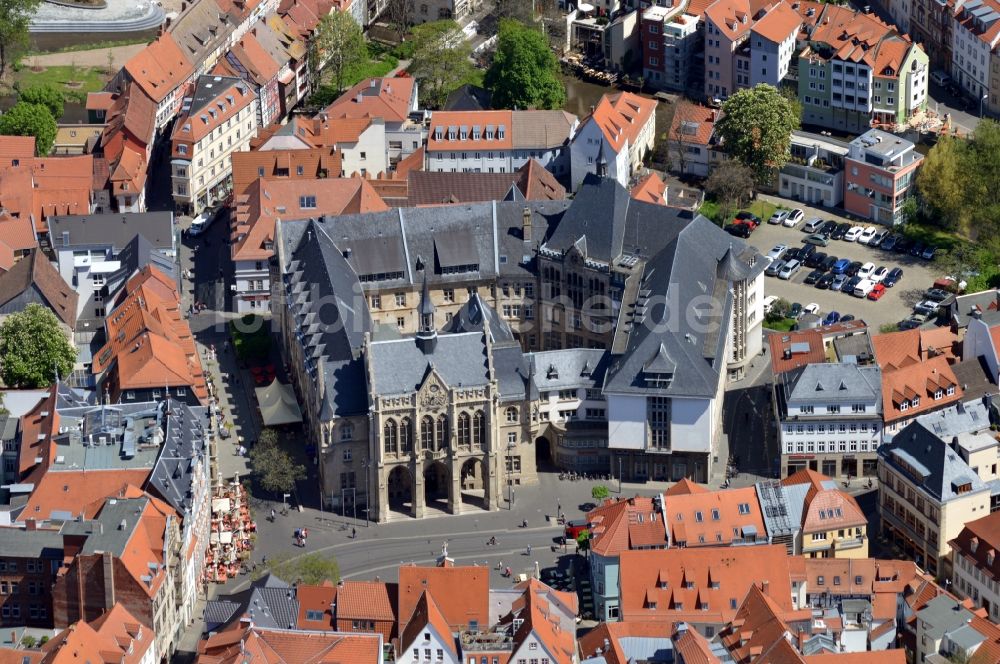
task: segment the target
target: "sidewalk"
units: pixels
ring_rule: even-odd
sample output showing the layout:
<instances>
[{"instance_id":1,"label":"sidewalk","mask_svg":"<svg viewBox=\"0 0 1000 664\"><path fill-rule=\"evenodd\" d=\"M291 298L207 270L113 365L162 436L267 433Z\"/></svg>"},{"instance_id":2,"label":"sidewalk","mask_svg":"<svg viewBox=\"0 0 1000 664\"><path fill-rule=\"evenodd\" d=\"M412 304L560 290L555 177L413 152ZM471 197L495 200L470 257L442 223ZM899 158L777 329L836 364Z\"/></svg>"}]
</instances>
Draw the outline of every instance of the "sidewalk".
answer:
<instances>
[{"instance_id":1,"label":"sidewalk","mask_svg":"<svg viewBox=\"0 0 1000 664\"><path fill-rule=\"evenodd\" d=\"M39 66L43 67L75 65L79 67L108 67L108 51L112 53L114 69L118 69L139 52L147 47L144 43L80 51L64 52L25 56L24 63L28 66Z\"/></svg>"}]
</instances>

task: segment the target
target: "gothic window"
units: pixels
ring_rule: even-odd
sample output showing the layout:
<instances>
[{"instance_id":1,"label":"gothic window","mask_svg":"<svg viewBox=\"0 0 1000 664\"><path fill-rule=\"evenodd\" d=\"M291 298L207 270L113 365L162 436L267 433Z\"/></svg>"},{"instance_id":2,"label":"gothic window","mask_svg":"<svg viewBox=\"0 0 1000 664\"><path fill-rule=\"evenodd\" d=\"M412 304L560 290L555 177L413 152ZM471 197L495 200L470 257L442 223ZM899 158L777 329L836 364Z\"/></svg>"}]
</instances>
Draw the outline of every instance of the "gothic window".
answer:
<instances>
[{"instance_id":1,"label":"gothic window","mask_svg":"<svg viewBox=\"0 0 1000 664\"><path fill-rule=\"evenodd\" d=\"M473 441L473 446L481 449L486 439L486 429L485 416L482 411L478 411L474 414L472 435Z\"/></svg>"},{"instance_id":2,"label":"gothic window","mask_svg":"<svg viewBox=\"0 0 1000 664\"><path fill-rule=\"evenodd\" d=\"M430 416L426 416L422 419L421 426L421 450L429 450L434 448L434 421Z\"/></svg>"},{"instance_id":3,"label":"gothic window","mask_svg":"<svg viewBox=\"0 0 1000 664\"><path fill-rule=\"evenodd\" d=\"M459 415L458 422L458 431L457 429L458 443L461 446L469 446L471 441L470 418L468 414L463 412Z\"/></svg>"},{"instance_id":4,"label":"gothic window","mask_svg":"<svg viewBox=\"0 0 1000 664\"><path fill-rule=\"evenodd\" d=\"M509 423L518 423L518 411L516 407L510 407L506 409L506 421Z\"/></svg>"},{"instance_id":5,"label":"gothic window","mask_svg":"<svg viewBox=\"0 0 1000 664\"><path fill-rule=\"evenodd\" d=\"M446 450L449 446L449 424L447 415L443 414L438 417L436 432L436 441L438 450Z\"/></svg>"},{"instance_id":6,"label":"gothic window","mask_svg":"<svg viewBox=\"0 0 1000 664\"><path fill-rule=\"evenodd\" d=\"M384 451L391 454L396 453L398 439L396 422L391 419L387 419L384 425L383 433Z\"/></svg>"},{"instance_id":7,"label":"gothic window","mask_svg":"<svg viewBox=\"0 0 1000 664\"><path fill-rule=\"evenodd\" d=\"M399 430L400 434L401 452L405 454L412 452L413 448L413 439L412 424L410 418L403 418L401 421Z\"/></svg>"},{"instance_id":8,"label":"gothic window","mask_svg":"<svg viewBox=\"0 0 1000 664\"><path fill-rule=\"evenodd\" d=\"M650 397L647 401L647 416L652 446L659 450L670 450L670 437L671 403L669 398L661 397Z\"/></svg>"}]
</instances>

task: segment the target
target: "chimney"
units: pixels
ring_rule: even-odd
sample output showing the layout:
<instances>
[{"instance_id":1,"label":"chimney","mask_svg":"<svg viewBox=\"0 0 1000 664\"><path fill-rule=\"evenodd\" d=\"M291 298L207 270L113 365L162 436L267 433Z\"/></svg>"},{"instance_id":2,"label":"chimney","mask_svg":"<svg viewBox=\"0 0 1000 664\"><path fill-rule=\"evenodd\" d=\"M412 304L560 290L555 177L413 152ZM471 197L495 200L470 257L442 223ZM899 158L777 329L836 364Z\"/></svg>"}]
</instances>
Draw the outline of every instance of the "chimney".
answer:
<instances>
[{"instance_id":1,"label":"chimney","mask_svg":"<svg viewBox=\"0 0 1000 664\"><path fill-rule=\"evenodd\" d=\"M523 208L522 223L522 236L523 242L528 243L532 242L532 216L530 207L526 206Z\"/></svg>"},{"instance_id":2,"label":"chimney","mask_svg":"<svg viewBox=\"0 0 1000 664\"><path fill-rule=\"evenodd\" d=\"M33 531L37 530L37 521L33 518L29 518L25 520L25 531Z\"/></svg>"},{"instance_id":3,"label":"chimney","mask_svg":"<svg viewBox=\"0 0 1000 664\"><path fill-rule=\"evenodd\" d=\"M717 110L713 109L711 112L711 122L713 122L713 123L717 121Z\"/></svg>"},{"instance_id":4,"label":"chimney","mask_svg":"<svg viewBox=\"0 0 1000 664\"><path fill-rule=\"evenodd\" d=\"M769 595L769 581L765 580L761 582L761 590L764 595Z\"/></svg>"}]
</instances>

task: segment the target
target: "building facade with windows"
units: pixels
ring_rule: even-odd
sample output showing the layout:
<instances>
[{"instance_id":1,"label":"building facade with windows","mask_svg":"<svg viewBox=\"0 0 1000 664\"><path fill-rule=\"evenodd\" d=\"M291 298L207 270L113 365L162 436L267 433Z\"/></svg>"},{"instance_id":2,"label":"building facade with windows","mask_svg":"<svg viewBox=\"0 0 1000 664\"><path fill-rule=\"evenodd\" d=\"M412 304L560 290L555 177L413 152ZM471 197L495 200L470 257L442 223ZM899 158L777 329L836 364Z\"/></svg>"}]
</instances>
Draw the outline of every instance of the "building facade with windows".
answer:
<instances>
[{"instance_id":1,"label":"building facade with windows","mask_svg":"<svg viewBox=\"0 0 1000 664\"><path fill-rule=\"evenodd\" d=\"M4 528L4 548L0 556L0 626L25 626L45 628L53 626L52 595L51 590L62 562L63 553L61 536L56 530L37 530L33 522L22 528Z\"/></svg>"},{"instance_id":2,"label":"building facade with windows","mask_svg":"<svg viewBox=\"0 0 1000 664\"><path fill-rule=\"evenodd\" d=\"M782 166L779 172L779 192L781 196L813 204L818 204L828 207L837 207L842 203L844 195L844 161L850 150L850 146L846 143L829 137L793 129L791 139L791 161Z\"/></svg>"},{"instance_id":3,"label":"building facade with windows","mask_svg":"<svg viewBox=\"0 0 1000 664\"><path fill-rule=\"evenodd\" d=\"M810 364L782 374L774 385L775 416L778 421L782 471L789 476L805 468L832 477L876 476L877 452L882 440L881 395L881 372L877 366L861 366L851 363Z\"/></svg>"},{"instance_id":4,"label":"building facade with windows","mask_svg":"<svg viewBox=\"0 0 1000 664\"><path fill-rule=\"evenodd\" d=\"M250 141L260 125L257 108L258 101L245 82L238 78L215 76L202 76L198 80L192 97L185 100L183 112L176 122L171 137L171 161L172 193L176 204L190 214L195 215L225 198L231 190L232 152L249 150Z\"/></svg>"},{"instance_id":5,"label":"building facade with windows","mask_svg":"<svg viewBox=\"0 0 1000 664\"><path fill-rule=\"evenodd\" d=\"M1000 549L1000 513L994 512L966 524L957 537L949 541L953 560L952 590L960 597L971 599L975 606L984 608L990 619L995 622L1000 621L1000 561L997 556Z\"/></svg>"},{"instance_id":6,"label":"building facade with windows","mask_svg":"<svg viewBox=\"0 0 1000 664\"><path fill-rule=\"evenodd\" d=\"M699 24L699 17L684 12L689 3L683 2L671 7L652 5L643 10L641 19L643 63L643 76L648 85L654 88L683 92L693 85L700 87L700 81L691 81L696 69L693 65L694 57L703 39Z\"/></svg>"},{"instance_id":7,"label":"building facade with windows","mask_svg":"<svg viewBox=\"0 0 1000 664\"><path fill-rule=\"evenodd\" d=\"M914 185L917 172L924 159L923 155L916 151L914 143L904 138L876 129L872 129L850 142L850 150L845 160L845 177L844 208L849 212L878 223L890 226L901 224L905 220L903 208L905 201L915 193Z\"/></svg>"}]
</instances>

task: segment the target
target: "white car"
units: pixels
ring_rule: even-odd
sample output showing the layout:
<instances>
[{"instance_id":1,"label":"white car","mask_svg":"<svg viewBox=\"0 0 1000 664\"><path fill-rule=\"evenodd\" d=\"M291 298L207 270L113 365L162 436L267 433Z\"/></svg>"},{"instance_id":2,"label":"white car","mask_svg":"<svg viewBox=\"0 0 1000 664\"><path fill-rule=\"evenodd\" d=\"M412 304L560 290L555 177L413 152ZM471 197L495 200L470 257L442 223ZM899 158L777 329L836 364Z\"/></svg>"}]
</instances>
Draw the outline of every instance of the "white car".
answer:
<instances>
[{"instance_id":1,"label":"white car","mask_svg":"<svg viewBox=\"0 0 1000 664\"><path fill-rule=\"evenodd\" d=\"M775 225L781 224L789 213L789 211L783 210L776 210L768 220L768 224Z\"/></svg>"},{"instance_id":2,"label":"white car","mask_svg":"<svg viewBox=\"0 0 1000 664\"><path fill-rule=\"evenodd\" d=\"M876 266L872 262L867 262L861 267L856 276L857 276L863 280L870 279L872 275L876 270Z\"/></svg>"},{"instance_id":3,"label":"white car","mask_svg":"<svg viewBox=\"0 0 1000 664\"><path fill-rule=\"evenodd\" d=\"M850 228L844 236L844 240L848 242L856 242L863 231L862 227L857 226Z\"/></svg>"},{"instance_id":4,"label":"white car","mask_svg":"<svg viewBox=\"0 0 1000 664\"><path fill-rule=\"evenodd\" d=\"M783 226L788 227L794 227L804 219L804 212L800 209L793 209L782 221Z\"/></svg>"},{"instance_id":5,"label":"white car","mask_svg":"<svg viewBox=\"0 0 1000 664\"><path fill-rule=\"evenodd\" d=\"M885 278L888 274L889 270L884 266L880 266L868 277L877 283L881 283Z\"/></svg>"},{"instance_id":6,"label":"white car","mask_svg":"<svg viewBox=\"0 0 1000 664\"><path fill-rule=\"evenodd\" d=\"M767 296L763 302L763 311L765 315L771 313L772 310L775 304L780 298L775 295Z\"/></svg>"},{"instance_id":7,"label":"white car","mask_svg":"<svg viewBox=\"0 0 1000 664\"><path fill-rule=\"evenodd\" d=\"M195 217L187 231L189 236L194 237L201 235L208 229L217 216L217 210L210 208L204 211Z\"/></svg>"},{"instance_id":8,"label":"white car","mask_svg":"<svg viewBox=\"0 0 1000 664\"><path fill-rule=\"evenodd\" d=\"M801 267L800 261L793 259L788 261L782 266L777 275L779 279L786 280L790 279L798 272Z\"/></svg>"},{"instance_id":9,"label":"white car","mask_svg":"<svg viewBox=\"0 0 1000 664\"><path fill-rule=\"evenodd\" d=\"M766 256L772 261L779 260L784 256L788 249L787 245L782 244L778 244L773 247Z\"/></svg>"},{"instance_id":10,"label":"white car","mask_svg":"<svg viewBox=\"0 0 1000 664\"><path fill-rule=\"evenodd\" d=\"M820 306L816 303L809 303L803 308L803 312L815 315L818 315L820 311Z\"/></svg>"},{"instance_id":11,"label":"white car","mask_svg":"<svg viewBox=\"0 0 1000 664\"><path fill-rule=\"evenodd\" d=\"M861 280L854 289L853 294L855 297L866 298L875 286L875 282L867 278Z\"/></svg>"},{"instance_id":12,"label":"white car","mask_svg":"<svg viewBox=\"0 0 1000 664\"><path fill-rule=\"evenodd\" d=\"M875 236L878 231L876 227L872 226L868 226L862 230L861 234L858 236L857 241L859 244L863 244L868 245Z\"/></svg>"}]
</instances>

